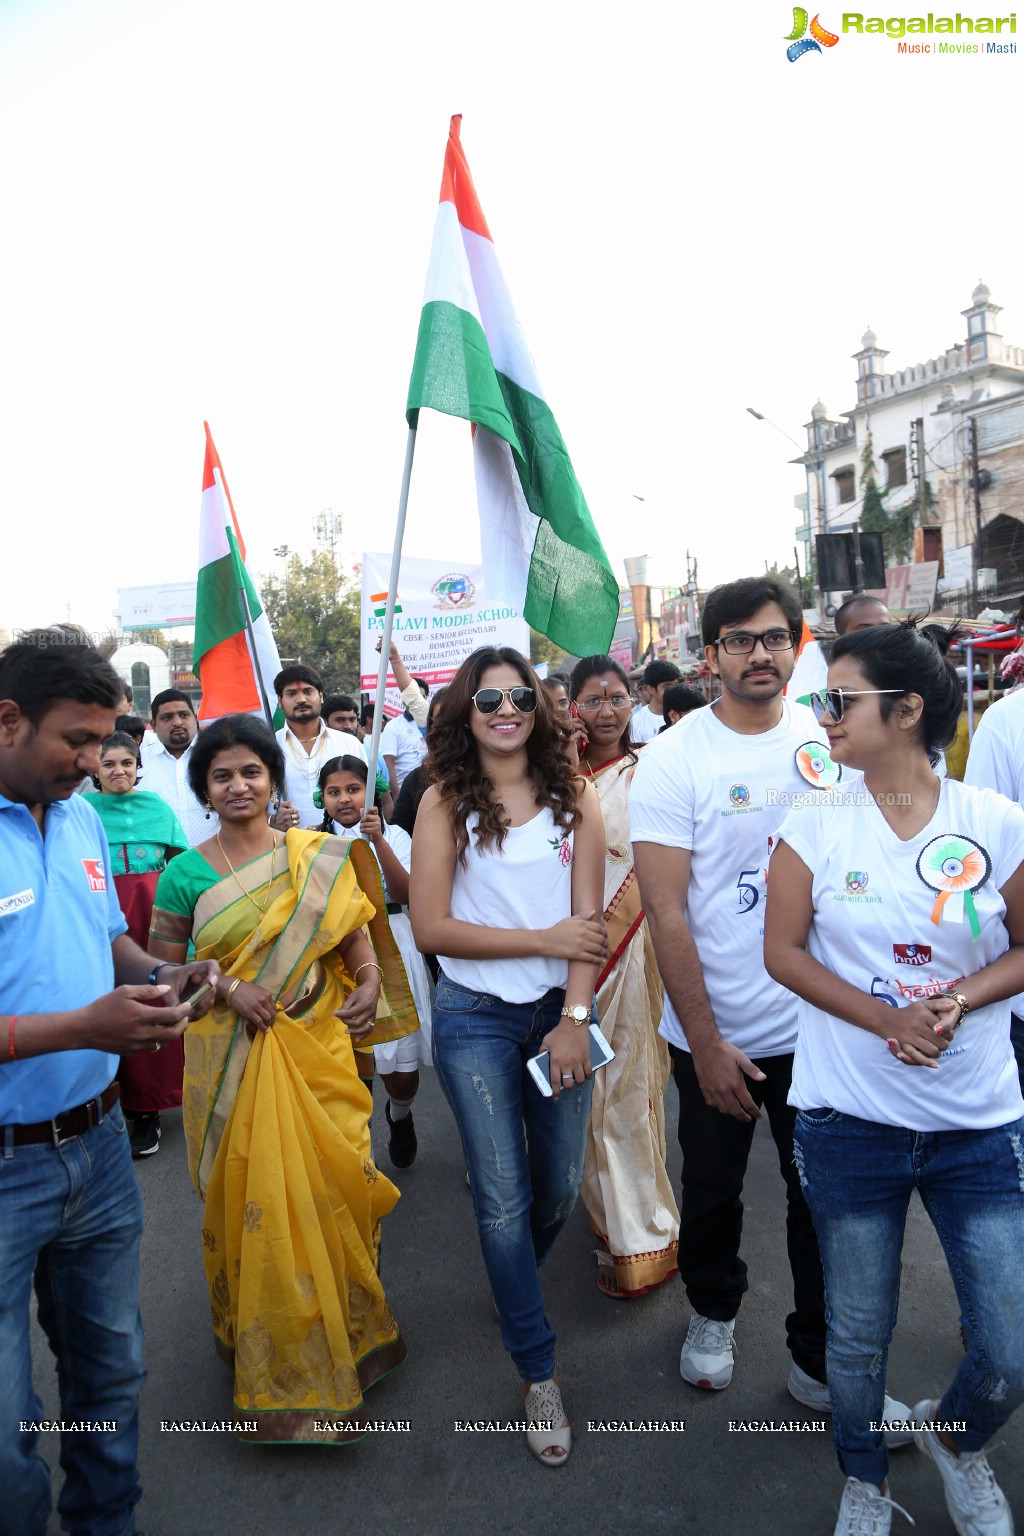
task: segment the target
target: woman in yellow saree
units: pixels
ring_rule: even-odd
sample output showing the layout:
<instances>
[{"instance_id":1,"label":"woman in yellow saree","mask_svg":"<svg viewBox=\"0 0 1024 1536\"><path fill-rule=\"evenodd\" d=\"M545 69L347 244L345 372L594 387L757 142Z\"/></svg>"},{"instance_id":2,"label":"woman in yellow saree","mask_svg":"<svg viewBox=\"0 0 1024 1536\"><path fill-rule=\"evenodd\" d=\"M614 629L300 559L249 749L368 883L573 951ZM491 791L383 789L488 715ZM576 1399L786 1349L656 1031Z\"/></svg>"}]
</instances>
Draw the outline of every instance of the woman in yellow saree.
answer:
<instances>
[{"instance_id":1,"label":"woman in yellow saree","mask_svg":"<svg viewBox=\"0 0 1024 1536\"><path fill-rule=\"evenodd\" d=\"M280 749L270 732L249 716L220 720L199 736L188 768L193 790L220 815L221 832L169 865L157 887L150 952L170 962L182 957L191 938L198 957L220 962L216 1006L186 1038L183 1116L191 1176L205 1204L203 1242L216 1348L235 1370L235 1418L255 1425L244 1438L277 1443L348 1443L362 1434L362 1392L404 1360L406 1352L378 1275L381 1218L393 1208L399 1193L372 1162L368 1124L371 1100L355 1069L352 1042L390 1040L418 1027L400 956L390 935L375 861L358 841L299 830L276 834L266 821L271 791L284 778Z\"/></svg>"}]
</instances>

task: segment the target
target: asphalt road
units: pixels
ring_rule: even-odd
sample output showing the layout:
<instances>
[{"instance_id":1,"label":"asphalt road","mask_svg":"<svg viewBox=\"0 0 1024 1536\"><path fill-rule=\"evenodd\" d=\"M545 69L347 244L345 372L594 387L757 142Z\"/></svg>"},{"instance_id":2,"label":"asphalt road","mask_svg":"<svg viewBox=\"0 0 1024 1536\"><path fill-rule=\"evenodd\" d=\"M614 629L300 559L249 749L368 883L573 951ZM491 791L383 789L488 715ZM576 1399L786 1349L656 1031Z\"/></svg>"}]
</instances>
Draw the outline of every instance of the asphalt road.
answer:
<instances>
[{"instance_id":1,"label":"asphalt road","mask_svg":"<svg viewBox=\"0 0 1024 1536\"><path fill-rule=\"evenodd\" d=\"M730 1433L729 1420L811 1418L785 1394L789 1363L782 1324L792 1296L785 1248L783 1189L768 1128L759 1126L748 1178L744 1246L752 1283L737 1325L737 1372L727 1392L706 1394L681 1382L677 1361L689 1314L678 1280L634 1302L611 1301L597 1293L589 1223L580 1204L544 1269L545 1296L559 1339L559 1372L575 1438L570 1464L554 1472L535 1463L518 1434L455 1433L454 1421L520 1417L518 1379L503 1351L479 1252L455 1127L430 1071L415 1107L421 1152L413 1168L394 1177L403 1197L384 1227L383 1272L388 1295L409 1347L409 1361L367 1395L372 1417L410 1421L409 1432L368 1437L351 1449L252 1447L223 1434L162 1433L160 1420L231 1417L231 1375L214 1354L200 1252L201 1209L188 1180L179 1115L166 1116L162 1151L137 1167L146 1202L142 1300L149 1377L142 1398L140 1529L150 1536L375 1536L455 1536L482 1531L531 1536L557 1528L597 1536L740 1532L749 1536L831 1536L842 1488L829 1433ZM921 1206L915 1200L908 1225L899 1323L890 1357L889 1390L909 1404L941 1393L961 1357L956 1305L941 1251ZM953 1530L935 1470L913 1447L894 1455L890 1491L915 1516L918 1536L948 1536ZM1019 1519L1024 1509L1024 1413L1001 1433L991 1463ZM588 1419L684 1421L685 1431L613 1433L586 1429ZM55 1381L45 1342L36 1334L36 1380L47 1414L57 1416ZM382 1127L380 1088L373 1141L378 1162L390 1173ZM46 1434L40 1448L56 1467L57 1436ZM673 1141L669 1166L677 1181L680 1155ZM675 1124L677 1094L669 1086L669 1123ZM896 1515L892 1530L910 1530Z\"/></svg>"}]
</instances>

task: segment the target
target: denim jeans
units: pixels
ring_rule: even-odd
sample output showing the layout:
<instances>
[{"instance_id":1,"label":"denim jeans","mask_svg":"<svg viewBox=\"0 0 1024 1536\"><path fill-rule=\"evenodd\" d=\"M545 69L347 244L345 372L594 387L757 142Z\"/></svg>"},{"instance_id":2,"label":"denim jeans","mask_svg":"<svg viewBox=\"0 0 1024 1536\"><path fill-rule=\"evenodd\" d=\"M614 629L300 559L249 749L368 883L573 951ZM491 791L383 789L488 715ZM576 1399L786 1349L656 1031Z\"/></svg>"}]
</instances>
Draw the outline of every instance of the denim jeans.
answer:
<instances>
[{"instance_id":1,"label":"denim jeans","mask_svg":"<svg viewBox=\"0 0 1024 1536\"><path fill-rule=\"evenodd\" d=\"M838 1459L845 1475L880 1484L887 1474L887 1457L882 1433L869 1428L881 1420L888 1348L897 1316L904 1230L910 1194L916 1187L938 1234L950 1270L969 1346L937 1409L938 1419L966 1422L966 1430L951 1435L958 1448L969 1453L981 1449L1024 1400L1024 1266L1024 1118L995 1129L919 1132L873 1123L825 1108L798 1112L795 1139L798 1166L817 1229L825 1274L827 1318L827 1370Z\"/></svg>"},{"instance_id":2,"label":"denim jeans","mask_svg":"<svg viewBox=\"0 0 1024 1536\"><path fill-rule=\"evenodd\" d=\"M559 1023L565 993L553 989L535 1003L512 1004L492 995L473 993L440 973L433 1008L433 1058L439 1082L455 1117L470 1177L473 1202L486 1269L501 1321L503 1342L524 1381L537 1382L553 1376L555 1333L545 1314L538 1270L574 1207L581 1184L592 1091L589 1081L556 1099L543 1096L527 1073L526 1063L539 1052L543 1038Z\"/></svg>"},{"instance_id":3,"label":"denim jeans","mask_svg":"<svg viewBox=\"0 0 1024 1536\"><path fill-rule=\"evenodd\" d=\"M62 1420L115 1422L115 1429L62 1432L60 1460L66 1477L59 1501L63 1530L85 1536L129 1536L134 1529L133 1509L141 1494L137 1470L138 1402L144 1375L138 1293L143 1209L120 1105L115 1104L95 1128L56 1147L51 1143L13 1146L0 1129L0 1536L43 1536L51 1506L50 1469L35 1448L37 1432L20 1429L20 1421L40 1420L43 1408L32 1384L30 1346L31 1291L34 1281L40 1323L56 1356Z\"/></svg>"},{"instance_id":4,"label":"denim jeans","mask_svg":"<svg viewBox=\"0 0 1024 1536\"><path fill-rule=\"evenodd\" d=\"M697 1313L725 1323L735 1318L748 1285L746 1264L740 1255L743 1209L741 1194L757 1122L741 1121L706 1105L690 1052L672 1046L673 1073L679 1092L678 1136L683 1155L679 1272L690 1304ZM794 1309L786 1318L787 1346L796 1365L821 1383L825 1380L825 1304L822 1266L812 1217L803 1194L794 1161L793 1130L796 1112L788 1103L794 1056L788 1055L759 1058L754 1063L765 1075L764 1081L745 1081L750 1095L767 1116L787 1191L786 1246L793 1280Z\"/></svg>"}]
</instances>

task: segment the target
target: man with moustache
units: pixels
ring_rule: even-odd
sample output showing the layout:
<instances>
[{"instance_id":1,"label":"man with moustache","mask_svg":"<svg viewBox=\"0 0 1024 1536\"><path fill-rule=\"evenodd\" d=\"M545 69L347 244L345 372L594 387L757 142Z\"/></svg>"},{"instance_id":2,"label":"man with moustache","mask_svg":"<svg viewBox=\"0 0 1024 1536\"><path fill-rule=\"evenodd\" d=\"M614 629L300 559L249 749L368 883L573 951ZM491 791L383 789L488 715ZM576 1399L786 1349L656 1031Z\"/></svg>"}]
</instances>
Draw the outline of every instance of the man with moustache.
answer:
<instances>
[{"instance_id":1,"label":"man with moustache","mask_svg":"<svg viewBox=\"0 0 1024 1536\"><path fill-rule=\"evenodd\" d=\"M91 647L60 627L28 632L0 655L0 1380L0 1533L45 1536L51 1507L51 1471L36 1449L43 1411L33 1386L30 1323L33 1289L40 1323L59 1366L63 1529L95 1536L129 1536L140 1491L137 1464L139 1395L145 1375L138 1298L143 1211L115 1079L119 1056L160 1049L210 1006L212 993L192 1010L180 1001L185 989L218 973L212 961L180 966L157 963L131 940L115 892L105 831L90 803L73 792L78 781L98 768L101 744L112 730L121 686L115 670Z\"/></svg>"},{"instance_id":2,"label":"man with moustache","mask_svg":"<svg viewBox=\"0 0 1024 1536\"><path fill-rule=\"evenodd\" d=\"M152 733L144 739L141 754L142 773L146 789L160 795L174 810L192 847L216 834L219 829L219 818L207 810L194 794L188 782L188 767L191 751L198 732L198 723L189 696L180 690L169 688L158 693L152 700L151 711Z\"/></svg>"},{"instance_id":3,"label":"man with moustache","mask_svg":"<svg viewBox=\"0 0 1024 1536\"><path fill-rule=\"evenodd\" d=\"M272 823L278 830L286 831L293 827L312 828L321 825L324 812L313 805L313 793L317 791L320 771L325 763L338 756L352 755L366 761L366 750L355 735L329 728L321 717L324 699L324 683L318 672L302 663L285 667L274 680L275 692L286 723L276 734L285 758L284 796Z\"/></svg>"},{"instance_id":4,"label":"man with moustache","mask_svg":"<svg viewBox=\"0 0 1024 1536\"><path fill-rule=\"evenodd\" d=\"M660 1032L669 1042L679 1094L679 1139L683 1153L679 1270L693 1313L680 1360L681 1376L694 1386L720 1391L733 1378L734 1326L749 1281L740 1253L743 1182L756 1123L766 1111L787 1192L787 1243L794 1288L794 1309L787 1318L787 1342L793 1361L788 1383L790 1395L821 1414L830 1411L825 1364L824 1284L818 1244L792 1154L795 1112L788 1104L797 1029L797 999L768 976L763 963L763 921L770 850L794 795L824 795L838 777L822 730L809 708L784 698L803 618L798 598L787 586L767 576L741 579L712 590L704 605L702 625L707 663L721 680L722 694L710 707L694 711L644 749L630 793L630 818L637 876L666 995ZM886 1403L887 1416L910 1416L910 1408Z\"/></svg>"}]
</instances>

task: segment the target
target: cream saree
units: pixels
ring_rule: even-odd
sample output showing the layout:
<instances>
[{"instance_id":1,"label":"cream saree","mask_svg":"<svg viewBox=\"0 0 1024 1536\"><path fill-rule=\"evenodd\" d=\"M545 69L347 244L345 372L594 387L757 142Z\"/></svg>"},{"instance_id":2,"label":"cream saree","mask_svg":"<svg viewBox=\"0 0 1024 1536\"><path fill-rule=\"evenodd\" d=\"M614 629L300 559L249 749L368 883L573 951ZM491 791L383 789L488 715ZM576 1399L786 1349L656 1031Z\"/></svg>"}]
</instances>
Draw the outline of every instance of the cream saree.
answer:
<instances>
[{"instance_id":1,"label":"cream saree","mask_svg":"<svg viewBox=\"0 0 1024 1536\"><path fill-rule=\"evenodd\" d=\"M627 756L595 772L594 783L602 805L606 838L605 914L610 957L598 981L597 999L601 1029L616 1053L614 1061L595 1074L582 1195L594 1231L608 1252L599 1252L598 1284L606 1294L625 1297L642 1294L666 1280L677 1268L679 1213L665 1165L664 1094L670 1071L667 1043L657 1034L662 1010L662 988L637 887L629 833L627 796L634 765Z\"/></svg>"},{"instance_id":2,"label":"cream saree","mask_svg":"<svg viewBox=\"0 0 1024 1536\"><path fill-rule=\"evenodd\" d=\"M397 1203L398 1191L372 1162L368 1124L371 1101L356 1072L350 1039L335 1014L352 985L335 950L345 937L365 924L384 974L379 1014L371 1040L387 1040L412 1031L418 1023L401 960L388 929L376 863L364 842L293 830L268 890L272 862L269 853L240 868L236 879L204 880L196 852L180 856L196 865L200 888L190 919L161 907L159 890L152 933L178 943L185 923L199 959L215 958L226 973L263 985L279 1000L274 1026L250 1041L244 1022L222 1005L186 1031L183 1113L190 1171L205 1205L202 1237L216 1347L235 1370L235 1415L258 1426L244 1438L271 1442L343 1443L359 1436L363 1391L405 1359L406 1350L378 1278L380 1220ZM187 866L175 876L180 893Z\"/></svg>"}]
</instances>

